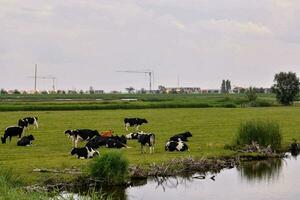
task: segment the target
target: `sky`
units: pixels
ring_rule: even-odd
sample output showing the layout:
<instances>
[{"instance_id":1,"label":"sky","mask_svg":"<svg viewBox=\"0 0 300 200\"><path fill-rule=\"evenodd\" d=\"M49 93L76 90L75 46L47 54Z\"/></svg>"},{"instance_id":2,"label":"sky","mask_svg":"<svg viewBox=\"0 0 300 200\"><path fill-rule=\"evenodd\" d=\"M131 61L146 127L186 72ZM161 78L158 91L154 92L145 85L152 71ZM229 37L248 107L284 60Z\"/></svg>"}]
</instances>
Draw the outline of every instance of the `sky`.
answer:
<instances>
[{"instance_id":1,"label":"sky","mask_svg":"<svg viewBox=\"0 0 300 200\"><path fill-rule=\"evenodd\" d=\"M33 89L34 64L38 64L38 76L53 76L57 78L56 85L58 89L82 89L86 90L91 86L95 89L104 89L105 91L120 90L130 86L138 89L143 88L148 88L148 77L143 74L115 72L119 70L154 70L154 86L163 85L171 88L178 85L184 87L219 88L223 79L230 79L233 86L245 86L270 87L273 82L274 74L283 71L293 71L300 75L300 0L136 0L25 0L0 0L0 88L11 89ZM52 89L52 81L39 79L38 84L38 90Z\"/></svg>"}]
</instances>

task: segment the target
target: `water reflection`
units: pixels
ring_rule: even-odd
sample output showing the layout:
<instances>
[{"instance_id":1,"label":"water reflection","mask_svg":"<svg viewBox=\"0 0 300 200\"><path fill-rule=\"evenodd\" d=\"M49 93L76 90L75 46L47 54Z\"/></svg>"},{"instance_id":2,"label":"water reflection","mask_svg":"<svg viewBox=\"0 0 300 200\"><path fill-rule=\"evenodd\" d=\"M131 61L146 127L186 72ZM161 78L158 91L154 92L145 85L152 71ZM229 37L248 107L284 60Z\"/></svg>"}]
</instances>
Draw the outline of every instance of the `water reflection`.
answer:
<instances>
[{"instance_id":1,"label":"water reflection","mask_svg":"<svg viewBox=\"0 0 300 200\"><path fill-rule=\"evenodd\" d=\"M283 164L283 160L281 159L267 159L269 160L257 161L245 162L241 163L240 167L237 168L240 173L241 177L242 180L253 181L255 182L260 181L277 181L282 170Z\"/></svg>"},{"instance_id":2,"label":"water reflection","mask_svg":"<svg viewBox=\"0 0 300 200\"><path fill-rule=\"evenodd\" d=\"M133 180L128 188L122 187L103 187L96 190L113 196L113 199L127 200L138 199L150 200L157 199L181 199L185 200L202 199L219 200L217 199L248 200L263 200L267 199L278 200L291 200L298 199L299 194L298 183L300 176L298 172L300 161L291 156L287 159L274 159L259 161L244 162L237 168L223 170L218 174L195 174L191 176L163 177L154 177L147 179L137 179ZM215 177L215 181L210 178Z\"/></svg>"}]
</instances>

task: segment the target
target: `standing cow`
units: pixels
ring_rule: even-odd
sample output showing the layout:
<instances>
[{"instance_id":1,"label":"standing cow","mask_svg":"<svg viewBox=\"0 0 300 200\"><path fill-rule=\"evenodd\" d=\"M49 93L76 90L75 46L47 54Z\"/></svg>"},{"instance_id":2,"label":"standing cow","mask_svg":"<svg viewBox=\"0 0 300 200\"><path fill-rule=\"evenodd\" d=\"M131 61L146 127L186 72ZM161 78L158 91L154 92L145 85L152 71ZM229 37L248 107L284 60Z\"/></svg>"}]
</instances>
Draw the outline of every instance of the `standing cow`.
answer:
<instances>
[{"instance_id":1,"label":"standing cow","mask_svg":"<svg viewBox=\"0 0 300 200\"><path fill-rule=\"evenodd\" d=\"M11 142L12 137L18 136L20 139L23 133L24 127L18 126L9 126L11 127L7 127L6 129L3 137L1 137L2 144L5 144L6 143L6 139L9 138L10 142Z\"/></svg>"},{"instance_id":2,"label":"standing cow","mask_svg":"<svg viewBox=\"0 0 300 200\"><path fill-rule=\"evenodd\" d=\"M125 118L124 121L125 128L128 132L128 127L136 127L136 130L138 130L139 126L140 126L145 123L149 123L148 122L146 119L138 118Z\"/></svg>"}]
</instances>

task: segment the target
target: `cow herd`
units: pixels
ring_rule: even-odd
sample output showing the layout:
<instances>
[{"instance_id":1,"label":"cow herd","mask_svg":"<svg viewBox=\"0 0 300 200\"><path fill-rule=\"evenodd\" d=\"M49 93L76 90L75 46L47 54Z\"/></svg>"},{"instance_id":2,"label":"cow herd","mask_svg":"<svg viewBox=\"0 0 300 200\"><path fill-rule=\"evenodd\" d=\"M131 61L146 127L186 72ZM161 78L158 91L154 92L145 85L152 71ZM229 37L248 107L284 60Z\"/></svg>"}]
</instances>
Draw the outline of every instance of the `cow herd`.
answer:
<instances>
[{"instance_id":1,"label":"cow herd","mask_svg":"<svg viewBox=\"0 0 300 200\"><path fill-rule=\"evenodd\" d=\"M149 122L145 119L137 118L125 118L124 123L126 131L128 131L128 127L135 127L136 131L122 136L114 135L114 132L111 130L103 131L99 133L97 130L85 129L66 130L65 133L72 141L73 147L71 151L71 155L75 155L79 158L83 158L87 159L99 155L98 149L101 147L114 148L131 148L127 146L127 140L137 140L138 143L140 143L140 147L141 153L146 153L145 146L148 146L150 154L154 153L154 150L156 137L154 133L146 133L142 131L138 131L139 127L144 124ZM7 139L11 142L11 138L16 136L20 139L17 143L18 146L27 146L31 145L34 139L34 135L22 136L24 130L29 128L29 126L33 126L34 128L38 128L38 117L26 117L18 121L18 126L13 126L7 127L4 134L1 138L2 143L5 144ZM165 150L170 152L177 151L188 151L189 149L185 142L188 142L188 138L193 136L189 131L172 136L166 143L165 146ZM86 142L85 146L80 148L78 146L78 142Z\"/></svg>"}]
</instances>

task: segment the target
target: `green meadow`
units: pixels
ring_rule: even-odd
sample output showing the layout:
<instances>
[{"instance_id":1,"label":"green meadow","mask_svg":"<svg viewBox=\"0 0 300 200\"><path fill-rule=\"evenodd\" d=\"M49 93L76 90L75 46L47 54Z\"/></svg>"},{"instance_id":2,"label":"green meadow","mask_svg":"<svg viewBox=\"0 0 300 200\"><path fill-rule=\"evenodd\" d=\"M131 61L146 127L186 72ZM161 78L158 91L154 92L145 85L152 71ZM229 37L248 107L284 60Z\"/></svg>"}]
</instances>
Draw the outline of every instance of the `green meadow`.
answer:
<instances>
[{"instance_id":1,"label":"green meadow","mask_svg":"<svg viewBox=\"0 0 300 200\"><path fill-rule=\"evenodd\" d=\"M25 134L33 134L35 137L34 145L29 147L20 147L16 146L17 138L13 138L11 143L4 144L0 144L0 167L11 168L18 173L22 175L25 181L29 184L41 182L53 179L57 180L73 178L71 176L58 174L32 172L33 168L42 168L61 169L75 167L85 170L90 160L80 160L75 157L70 156L72 145L71 140L63 133L67 129L85 128L96 129L99 131L113 129L115 134L121 135L126 133L123 123L124 117L139 117L146 118L150 123L139 128L145 132L152 132L156 134L156 143L155 154L141 154L139 145L136 140L128 141L129 148L121 150L129 160L130 164L148 165L154 162L161 162L176 158L189 156L200 157L209 157L232 156L235 152L224 149L224 145L231 144L241 122L251 119L268 119L276 121L280 124L281 130L283 134L283 145L286 147L293 137L300 140L300 107L271 107L267 108L198 108L154 109L109 110L81 111L42 111L26 112L22 111L12 112L0 112L0 130L2 136L6 127L17 123L18 119L28 116L37 116L39 119L39 130L29 129ZM176 133L180 133L187 130L191 131L193 136L188 143L191 152L165 152L164 145L168 138ZM100 153L108 151L112 151L110 149L100 148ZM79 145L83 146L84 142Z\"/></svg>"}]
</instances>

